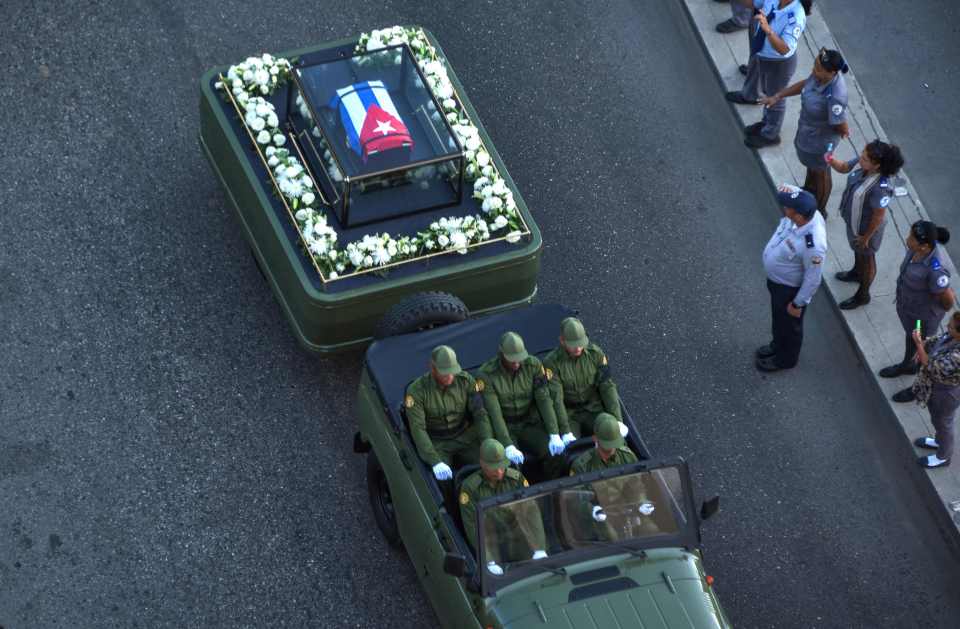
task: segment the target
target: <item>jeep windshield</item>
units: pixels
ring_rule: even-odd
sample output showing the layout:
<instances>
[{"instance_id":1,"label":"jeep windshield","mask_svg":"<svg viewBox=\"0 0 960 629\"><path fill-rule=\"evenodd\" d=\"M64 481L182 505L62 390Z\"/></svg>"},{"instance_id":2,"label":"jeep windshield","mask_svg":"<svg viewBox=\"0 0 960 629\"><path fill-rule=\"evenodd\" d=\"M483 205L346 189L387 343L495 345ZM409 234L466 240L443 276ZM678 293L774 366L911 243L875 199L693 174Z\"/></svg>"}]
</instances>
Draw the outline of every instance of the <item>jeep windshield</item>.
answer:
<instances>
[{"instance_id":1,"label":"jeep windshield","mask_svg":"<svg viewBox=\"0 0 960 629\"><path fill-rule=\"evenodd\" d=\"M673 464L654 466L641 463L532 486L522 492L497 496L478 504L478 552L485 593L494 591L512 582L540 572L557 573L565 566L608 555L628 553L641 556L646 548L696 546L699 542L698 522L693 512L688 473L685 464L681 461Z\"/></svg>"}]
</instances>

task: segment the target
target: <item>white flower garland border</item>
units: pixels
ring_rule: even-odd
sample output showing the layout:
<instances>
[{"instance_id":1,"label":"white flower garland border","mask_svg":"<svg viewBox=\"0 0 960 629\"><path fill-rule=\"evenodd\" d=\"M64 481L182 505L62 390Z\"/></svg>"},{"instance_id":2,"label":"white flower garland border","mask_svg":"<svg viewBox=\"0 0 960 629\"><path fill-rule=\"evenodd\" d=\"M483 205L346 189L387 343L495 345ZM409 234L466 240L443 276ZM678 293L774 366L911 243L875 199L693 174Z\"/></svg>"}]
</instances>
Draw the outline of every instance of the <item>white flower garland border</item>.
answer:
<instances>
[{"instance_id":1,"label":"white flower garland border","mask_svg":"<svg viewBox=\"0 0 960 629\"><path fill-rule=\"evenodd\" d=\"M264 145L268 166L272 168L278 191L295 211L294 217L308 252L320 270L323 282L333 280L426 255L451 252L466 254L470 247L491 239L491 232L508 230L503 239L514 244L527 232L510 189L494 165L477 129L455 96L455 91L448 77L445 62L430 43L422 29L394 27L361 34L355 52L374 51L391 45L408 44L434 94L440 99L443 113L465 150L465 181L473 181L473 197L482 203L483 215L441 218L416 235L395 238L387 233L369 235L338 249L336 231L328 225L326 215L317 206L314 183L296 156L284 147L287 138L281 130L274 106L264 98L290 78L291 64L289 60L266 54L229 67L226 77L214 84L218 90L230 90L236 103L245 113L242 121L258 144Z\"/></svg>"}]
</instances>

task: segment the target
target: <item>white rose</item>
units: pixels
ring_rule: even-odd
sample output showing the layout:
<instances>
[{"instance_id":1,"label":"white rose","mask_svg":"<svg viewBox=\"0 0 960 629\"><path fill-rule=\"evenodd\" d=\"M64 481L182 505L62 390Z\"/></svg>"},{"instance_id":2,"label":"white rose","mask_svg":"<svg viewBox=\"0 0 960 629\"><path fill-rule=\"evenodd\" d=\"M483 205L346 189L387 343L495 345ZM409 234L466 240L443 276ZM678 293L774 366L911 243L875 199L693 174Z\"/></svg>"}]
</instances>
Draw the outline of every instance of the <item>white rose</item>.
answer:
<instances>
[{"instance_id":1,"label":"white rose","mask_svg":"<svg viewBox=\"0 0 960 629\"><path fill-rule=\"evenodd\" d=\"M339 277L337 272L335 271L331 271L328 276L330 280L333 280L338 278Z\"/></svg>"},{"instance_id":2,"label":"white rose","mask_svg":"<svg viewBox=\"0 0 960 629\"><path fill-rule=\"evenodd\" d=\"M274 128L278 127L279 123L278 117L274 112L270 112L267 117L267 123L270 127Z\"/></svg>"},{"instance_id":3,"label":"white rose","mask_svg":"<svg viewBox=\"0 0 960 629\"><path fill-rule=\"evenodd\" d=\"M441 234L437 239L438 244L442 247L446 247L449 243L450 242L449 238L445 235Z\"/></svg>"},{"instance_id":4,"label":"white rose","mask_svg":"<svg viewBox=\"0 0 960 629\"><path fill-rule=\"evenodd\" d=\"M260 131L264 129L266 123L262 118L258 117L254 117L250 122L251 128L255 131Z\"/></svg>"},{"instance_id":5,"label":"white rose","mask_svg":"<svg viewBox=\"0 0 960 629\"><path fill-rule=\"evenodd\" d=\"M476 151L480 146L480 142L479 138L475 136L472 136L467 138L465 146L468 151Z\"/></svg>"},{"instance_id":6,"label":"white rose","mask_svg":"<svg viewBox=\"0 0 960 629\"><path fill-rule=\"evenodd\" d=\"M485 199L487 199L493 196L493 191L492 186L487 185L489 186L484 187L480 192L481 196Z\"/></svg>"},{"instance_id":7,"label":"white rose","mask_svg":"<svg viewBox=\"0 0 960 629\"><path fill-rule=\"evenodd\" d=\"M261 144L268 144L271 138L269 132L262 130L257 136L257 142Z\"/></svg>"},{"instance_id":8,"label":"white rose","mask_svg":"<svg viewBox=\"0 0 960 629\"><path fill-rule=\"evenodd\" d=\"M493 173L493 168L491 164L480 169L481 174L488 177L492 175Z\"/></svg>"},{"instance_id":9,"label":"white rose","mask_svg":"<svg viewBox=\"0 0 960 629\"><path fill-rule=\"evenodd\" d=\"M301 209L296 212L295 216L298 221L305 221L309 215L306 209Z\"/></svg>"},{"instance_id":10,"label":"white rose","mask_svg":"<svg viewBox=\"0 0 960 629\"><path fill-rule=\"evenodd\" d=\"M328 258L329 257L331 261L336 261L338 257L338 252L335 250L330 250L328 254ZM338 264L338 266L342 271L342 265Z\"/></svg>"},{"instance_id":11,"label":"white rose","mask_svg":"<svg viewBox=\"0 0 960 629\"><path fill-rule=\"evenodd\" d=\"M384 48L383 42L378 38L371 36L367 43L367 51L375 51Z\"/></svg>"},{"instance_id":12,"label":"white rose","mask_svg":"<svg viewBox=\"0 0 960 629\"><path fill-rule=\"evenodd\" d=\"M264 53L261 57L262 61L267 64L269 64L273 63L274 59L271 54L267 53Z\"/></svg>"},{"instance_id":13,"label":"white rose","mask_svg":"<svg viewBox=\"0 0 960 629\"><path fill-rule=\"evenodd\" d=\"M269 87L266 85L260 85L260 90L261 94L265 95L269 94Z\"/></svg>"},{"instance_id":14,"label":"white rose","mask_svg":"<svg viewBox=\"0 0 960 629\"><path fill-rule=\"evenodd\" d=\"M481 150L477 154L476 158L478 165L482 168L486 166L490 163L490 158L489 154L485 151Z\"/></svg>"},{"instance_id":15,"label":"white rose","mask_svg":"<svg viewBox=\"0 0 960 629\"><path fill-rule=\"evenodd\" d=\"M516 230L509 233L505 236L505 240L509 243L517 243L521 238L523 234L519 231Z\"/></svg>"},{"instance_id":16,"label":"white rose","mask_svg":"<svg viewBox=\"0 0 960 629\"><path fill-rule=\"evenodd\" d=\"M493 193L498 196L504 195L509 191L503 179L498 179L492 186Z\"/></svg>"},{"instance_id":17,"label":"white rose","mask_svg":"<svg viewBox=\"0 0 960 629\"><path fill-rule=\"evenodd\" d=\"M363 258L363 265L367 267L372 266L374 261L373 262L373 258L369 255L368 255Z\"/></svg>"},{"instance_id":18,"label":"white rose","mask_svg":"<svg viewBox=\"0 0 960 629\"><path fill-rule=\"evenodd\" d=\"M315 201L315 195L311 192L307 192L302 195L301 199L305 205L310 205Z\"/></svg>"},{"instance_id":19,"label":"white rose","mask_svg":"<svg viewBox=\"0 0 960 629\"><path fill-rule=\"evenodd\" d=\"M242 75L244 81L249 83L249 82L253 81L254 77L254 73L250 70L245 70Z\"/></svg>"},{"instance_id":20,"label":"white rose","mask_svg":"<svg viewBox=\"0 0 960 629\"><path fill-rule=\"evenodd\" d=\"M465 234L461 232L456 232L451 235L451 247L458 250L459 253L463 254L467 253L466 244L467 246L467 238Z\"/></svg>"},{"instance_id":21,"label":"white rose","mask_svg":"<svg viewBox=\"0 0 960 629\"><path fill-rule=\"evenodd\" d=\"M260 98L256 104L255 109L257 115L265 117L273 111L272 107Z\"/></svg>"},{"instance_id":22,"label":"white rose","mask_svg":"<svg viewBox=\"0 0 960 629\"><path fill-rule=\"evenodd\" d=\"M481 177L474 181L474 190L477 191L488 185L491 181L485 177Z\"/></svg>"},{"instance_id":23,"label":"white rose","mask_svg":"<svg viewBox=\"0 0 960 629\"><path fill-rule=\"evenodd\" d=\"M493 223L496 229L501 229L507 226L508 222L507 218L501 214L496 217Z\"/></svg>"},{"instance_id":24,"label":"white rose","mask_svg":"<svg viewBox=\"0 0 960 629\"><path fill-rule=\"evenodd\" d=\"M312 188L313 186L313 182L311 178L305 175L302 179L301 183L307 188Z\"/></svg>"},{"instance_id":25,"label":"white rose","mask_svg":"<svg viewBox=\"0 0 960 629\"><path fill-rule=\"evenodd\" d=\"M220 81L216 81L214 84L215 89L219 90L224 88L224 83Z\"/></svg>"},{"instance_id":26,"label":"white rose","mask_svg":"<svg viewBox=\"0 0 960 629\"><path fill-rule=\"evenodd\" d=\"M273 136L273 143L278 146L282 146L286 141L286 137L282 134L278 133Z\"/></svg>"},{"instance_id":27,"label":"white rose","mask_svg":"<svg viewBox=\"0 0 960 629\"><path fill-rule=\"evenodd\" d=\"M272 167L276 166L280 163L279 162L278 158L274 155L268 159L268 165Z\"/></svg>"},{"instance_id":28,"label":"white rose","mask_svg":"<svg viewBox=\"0 0 960 629\"><path fill-rule=\"evenodd\" d=\"M448 110L452 110L456 108L456 101L450 97L449 99L445 99L442 103L443 108Z\"/></svg>"},{"instance_id":29,"label":"white rose","mask_svg":"<svg viewBox=\"0 0 960 629\"><path fill-rule=\"evenodd\" d=\"M452 123L456 122L457 118L457 114L455 112L451 112L446 114L446 118L448 122L448 123Z\"/></svg>"},{"instance_id":30,"label":"white rose","mask_svg":"<svg viewBox=\"0 0 960 629\"><path fill-rule=\"evenodd\" d=\"M501 209L503 206L503 202L498 196L492 196L484 202L489 202L490 210L495 211Z\"/></svg>"},{"instance_id":31,"label":"white rose","mask_svg":"<svg viewBox=\"0 0 960 629\"><path fill-rule=\"evenodd\" d=\"M265 149L265 154L268 156L272 156L276 152L276 148L272 146L270 146Z\"/></svg>"},{"instance_id":32,"label":"white rose","mask_svg":"<svg viewBox=\"0 0 960 629\"><path fill-rule=\"evenodd\" d=\"M348 252L348 255L351 263L354 267L359 268L363 262L363 255L357 249L353 249Z\"/></svg>"},{"instance_id":33,"label":"white rose","mask_svg":"<svg viewBox=\"0 0 960 629\"><path fill-rule=\"evenodd\" d=\"M254 74L254 79L256 83L261 85L265 85L269 82L270 78L269 72L261 68L257 70Z\"/></svg>"}]
</instances>

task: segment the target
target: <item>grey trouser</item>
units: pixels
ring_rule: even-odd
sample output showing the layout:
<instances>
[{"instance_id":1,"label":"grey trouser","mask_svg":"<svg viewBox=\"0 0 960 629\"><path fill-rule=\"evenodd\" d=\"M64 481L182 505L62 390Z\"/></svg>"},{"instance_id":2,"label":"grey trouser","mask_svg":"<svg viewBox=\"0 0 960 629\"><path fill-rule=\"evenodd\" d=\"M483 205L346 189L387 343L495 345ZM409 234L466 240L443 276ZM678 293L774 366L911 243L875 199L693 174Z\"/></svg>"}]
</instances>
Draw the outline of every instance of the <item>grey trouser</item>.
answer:
<instances>
[{"instance_id":1,"label":"grey trouser","mask_svg":"<svg viewBox=\"0 0 960 629\"><path fill-rule=\"evenodd\" d=\"M797 53L785 59L775 59L754 55L749 59L748 70L741 92L745 99L756 100L762 95L771 96L783 89L788 85L796 69L797 63ZM760 134L769 139L778 138L786 108L786 99L782 99L772 107L765 107L763 113L763 127Z\"/></svg>"},{"instance_id":2,"label":"grey trouser","mask_svg":"<svg viewBox=\"0 0 960 629\"><path fill-rule=\"evenodd\" d=\"M914 356L916 352L916 347L912 337L918 317L912 316L913 313L905 312L898 306L897 311L898 317L905 332L905 348L902 364L906 365L910 365L914 364ZM939 319L935 318L925 318L921 319L921 336L924 338L937 334L938 327L942 319L942 314Z\"/></svg>"},{"instance_id":3,"label":"grey trouser","mask_svg":"<svg viewBox=\"0 0 960 629\"><path fill-rule=\"evenodd\" d=\"M730 4L732 15L732 20L740 26L745 27L750 25L753 13L753 5L747 6L740 4L738 0L731 0Z\"/></svg>"},{"instance_id":4,"label":"grey trouser","mask_svg":"<svg viewBox=\"0 0 960 629\"><path fill-rule=\"evenodd\" d=\"M937 457L941 459L951 459L954 443L954 424L956 412L960 404L960 396L955 387L940 389L935 385L928 402L928 407L935 432L935 438L938 444Z\"/></svg>"}]
</instances>

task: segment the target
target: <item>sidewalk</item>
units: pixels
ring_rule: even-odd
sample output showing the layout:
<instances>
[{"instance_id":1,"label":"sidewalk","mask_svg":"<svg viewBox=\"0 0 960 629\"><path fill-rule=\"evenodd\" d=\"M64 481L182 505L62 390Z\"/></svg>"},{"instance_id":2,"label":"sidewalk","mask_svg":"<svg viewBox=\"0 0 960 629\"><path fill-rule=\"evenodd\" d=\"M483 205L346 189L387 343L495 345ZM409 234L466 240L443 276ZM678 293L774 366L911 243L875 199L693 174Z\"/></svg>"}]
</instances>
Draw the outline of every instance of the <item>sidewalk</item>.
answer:
<instances>
[{"instance_id":1,"label":"sidewalk","mask_svg":"<svg viewBox=\"0 0 960 629\"><path fill-rule=\"evenodd\" d=\"M927 411L914 403L896 404L889 399L894 392L912 383L913 377L882 379L876 375L881 368L899 361L903 352L903 332L894 309L895 279L904 254L906 236L912 223L928 216L906 173L901 173L906 180L906 195L895 197L888 207L889 221L877 260L877 278L871 290L872 302L851 312L837 309L869 370L873 375L917 456L929 453L913 448L912 441L917 437L934 434ZM744 31L724 35L715 31L716 24L730 17L730 5L709 0L682 0L726 91L740 89L743 79L737 65L747 63L748 53L747 37ZM854 257L845 237L845 227L838 210L846 177L835 172L827 226L829 251L824 267L823 290L835 304L851 296L857 287L834 280L834 272L851 268ZM802 186L806 170L798 161L793 144L800 107L800 97L786 99L787 111L779 146L762 149L758 154L772 184L789 183ZM864 146L875 138L888 139L864 95L853 68L845 77L849 92L848 117L850 137L842 141L835 151L839 160L856 157ZM955 540L960 538L960 464L955 461L948 467L928 471L916 466L917 474L925 477L942 509L938 509ZM798 67L792 82L806 78L812 69L814 56L822 47L840 49L815 7L797 52ZM762 107L736 105L735 109L744 126L760 120ZM955 266L944 250L942 262L956 281L959 277Z\"/></svg>"}]
</instances>

